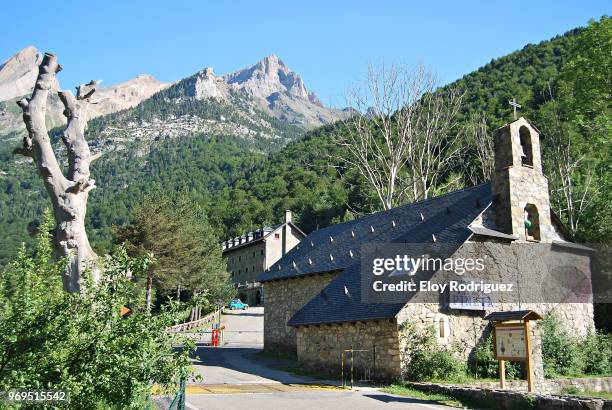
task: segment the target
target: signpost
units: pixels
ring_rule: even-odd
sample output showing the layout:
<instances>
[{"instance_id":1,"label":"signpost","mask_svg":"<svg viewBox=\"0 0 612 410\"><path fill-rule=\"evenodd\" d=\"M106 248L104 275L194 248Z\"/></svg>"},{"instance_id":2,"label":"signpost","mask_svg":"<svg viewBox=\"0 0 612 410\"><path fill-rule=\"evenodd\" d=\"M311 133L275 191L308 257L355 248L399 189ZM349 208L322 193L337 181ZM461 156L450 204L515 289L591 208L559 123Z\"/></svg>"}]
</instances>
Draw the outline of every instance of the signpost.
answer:
<instances>
[{"instance_id":1,"label":"signpost","mask_svg":"<svg viewBox=\"0 0 612 410\"><path fill-rule=\"evenodd\" d=\"M485 319L492 321L494 326L493 333L493 339L494 357L499 361L500 387L505 389L505 361L522 361L526 363L528 389L529 393L534 391L534 378L532 365L530 331L529 320L540 320L543 318L534 311L526 310L527 311L494 312L485 317Z\"/></svg>"}]
</instances>

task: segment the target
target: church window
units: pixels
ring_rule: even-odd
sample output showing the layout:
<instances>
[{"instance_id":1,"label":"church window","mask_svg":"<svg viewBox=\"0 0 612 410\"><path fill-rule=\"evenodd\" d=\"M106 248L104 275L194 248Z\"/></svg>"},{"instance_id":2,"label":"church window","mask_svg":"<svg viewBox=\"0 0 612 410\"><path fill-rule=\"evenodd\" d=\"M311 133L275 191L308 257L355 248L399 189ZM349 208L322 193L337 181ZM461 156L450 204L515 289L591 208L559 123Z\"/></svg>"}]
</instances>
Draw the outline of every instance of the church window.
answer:
<instances>
[{"instance_id":1,"label":"church window","mask_svg":"<svg viewBox=\"0 0 612 410\"><path fill-rule=\"evenodd\" d=\"M525 235L527 240L533 240L538 241L541 239L540 232L540 227L539 214L537 208L534 204L527 204L524 210L524 217Z\"/></svg>"},{"instance_id":2,"label":"church window","mask_svg":"<svg viewBox=\"0 0 612 410\"><path fill-rule=\"evenodd\" d=\"M522 165L532 167L533 165L533 151L531 139L531 134L529 130L526 126L521 126L519 130L520 141L521 147L521 157Z\"/></svg>"},{"instance_id":3,"label":"church window","mask_svg":"<svg viewBox=\"0 0 612 410\"><path fill-rule=\"evenodd\" d=\"M449 338L450 334L450 326L448 318L446 315L439 313L434 317L434 327L435 331L436 341L443 344L448 343Z\"/></svg>"}]
</instances>

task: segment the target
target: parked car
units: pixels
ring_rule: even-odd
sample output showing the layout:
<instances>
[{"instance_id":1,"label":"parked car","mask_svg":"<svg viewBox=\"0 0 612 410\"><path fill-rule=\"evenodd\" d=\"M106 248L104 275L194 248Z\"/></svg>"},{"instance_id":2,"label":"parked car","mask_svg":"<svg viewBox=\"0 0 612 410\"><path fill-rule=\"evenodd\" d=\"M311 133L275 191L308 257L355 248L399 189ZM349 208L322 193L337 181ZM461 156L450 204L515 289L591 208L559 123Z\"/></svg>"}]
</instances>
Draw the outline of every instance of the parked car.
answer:
<instances>
[{"instance_id":1,"label":"parked car","mask_svg":"<svg viewBox=\"0 0 612 410\"><path fill-rule=\"evenodd\" d=\"M231 301L229 305L229 308L233 310L239 309L240 310L245 310L249 308L249 305L245 303L244 303L239 299L235 299Z\"/></svg>"}]
</instances>

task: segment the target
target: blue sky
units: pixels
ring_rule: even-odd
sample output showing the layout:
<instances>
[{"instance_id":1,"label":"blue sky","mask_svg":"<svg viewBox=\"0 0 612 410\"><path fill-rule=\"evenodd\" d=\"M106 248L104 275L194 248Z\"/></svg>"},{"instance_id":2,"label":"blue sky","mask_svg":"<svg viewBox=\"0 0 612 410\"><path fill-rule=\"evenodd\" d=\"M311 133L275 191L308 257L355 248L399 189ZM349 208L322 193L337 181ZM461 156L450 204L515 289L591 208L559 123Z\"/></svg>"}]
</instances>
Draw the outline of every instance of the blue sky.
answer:
<instances>
[{"instance_id":1,"label":"blue sky","mask_svg":"<svg viewBox=\"0 0 612 410\"><path fill-rule=\"evenodd\" d=\"M276 54L302 76L307 86L318 94L326 104L342 106L345 88L364 76L368 63L395 63L412 65L422 62L437 71L444 82L449 82L487 63L492 59L564 32L610 12L612 8L607 1L491 1L456 0L452 1L342 1L338 0L278 1L111 1L97 2L83 0L57 2L49 1L27 2L28 8L15 1L3 3L0 30L0 62L29 44L57 54L64 69L60 76L61 87L66 88L99 77L108 85L126 80L142 73L149 73L164 81L178 80L208 66L214 67L216 73L221 74L248 66L269 54Z\"/></svg>"}]
</instances>

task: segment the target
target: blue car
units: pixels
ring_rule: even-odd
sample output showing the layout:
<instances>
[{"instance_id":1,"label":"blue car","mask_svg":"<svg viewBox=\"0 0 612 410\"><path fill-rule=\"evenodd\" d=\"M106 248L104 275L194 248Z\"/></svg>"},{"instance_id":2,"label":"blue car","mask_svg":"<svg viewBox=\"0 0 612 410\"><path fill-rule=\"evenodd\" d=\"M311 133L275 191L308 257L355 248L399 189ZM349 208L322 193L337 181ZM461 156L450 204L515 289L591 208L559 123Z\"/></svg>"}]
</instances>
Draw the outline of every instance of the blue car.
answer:
<instances>
[{"instance_id":1,"label":"blue car","mask_svg":"<svg viewBox=\"0 0 612 410\"><path fill-rule=\"evenodd\" d=\"M229 307L230 309L234 310L238 309L239 310L244 310L248 309L249 305L245 303L244 303L239 299L235 299L230 302Z\"/></svg>"}]
</instances>

